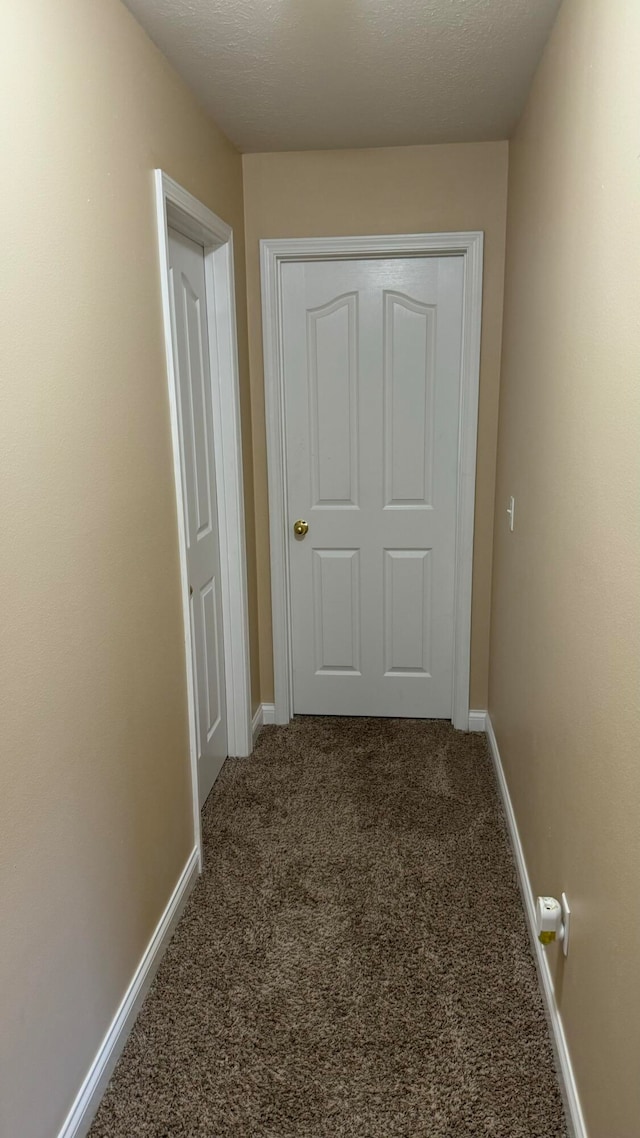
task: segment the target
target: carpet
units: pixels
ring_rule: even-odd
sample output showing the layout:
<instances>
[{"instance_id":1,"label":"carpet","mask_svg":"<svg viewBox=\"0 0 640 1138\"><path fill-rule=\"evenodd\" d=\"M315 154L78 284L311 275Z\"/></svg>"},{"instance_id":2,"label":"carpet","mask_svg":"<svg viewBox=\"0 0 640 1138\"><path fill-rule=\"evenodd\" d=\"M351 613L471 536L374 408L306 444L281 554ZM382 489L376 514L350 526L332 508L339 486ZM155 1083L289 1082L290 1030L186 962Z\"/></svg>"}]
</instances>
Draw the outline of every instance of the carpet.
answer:
<instances>
[{"instance_id":1,"label":"carpet","mask_svg":"<svg viewBox=\"0 0 640 1138\"><path fill-rule=\"evenodd\" d=\"M553 1138L567 1134L547 1026L505 828L484 735L459 733L442 721L298 717L287 727L265 727L250 760L228 760L203 810L205 866L123 1052L90 1131L90 1138Z\"/></svg>"}]
</instances>

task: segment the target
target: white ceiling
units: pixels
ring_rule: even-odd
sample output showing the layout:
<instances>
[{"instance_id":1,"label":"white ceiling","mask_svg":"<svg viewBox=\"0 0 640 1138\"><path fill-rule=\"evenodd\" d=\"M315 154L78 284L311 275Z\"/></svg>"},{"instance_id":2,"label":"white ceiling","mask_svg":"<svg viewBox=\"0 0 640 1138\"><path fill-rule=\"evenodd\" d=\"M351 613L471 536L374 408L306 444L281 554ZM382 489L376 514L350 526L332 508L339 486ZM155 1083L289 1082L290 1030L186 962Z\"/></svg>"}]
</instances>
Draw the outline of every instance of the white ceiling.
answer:
<instances>
[{"instance_id":1,"label":"white ceiling","mask_svg":"<svg viewBox=\"0 0 640 1138\"><path fill-rule=\"evenodd\" d=\"M519 117L534 69L559 6L559 0L124 0L131 11L186 80L227 135L243 151L340 148L501 139L509 137Z\"/></svg>"}]
</instances>

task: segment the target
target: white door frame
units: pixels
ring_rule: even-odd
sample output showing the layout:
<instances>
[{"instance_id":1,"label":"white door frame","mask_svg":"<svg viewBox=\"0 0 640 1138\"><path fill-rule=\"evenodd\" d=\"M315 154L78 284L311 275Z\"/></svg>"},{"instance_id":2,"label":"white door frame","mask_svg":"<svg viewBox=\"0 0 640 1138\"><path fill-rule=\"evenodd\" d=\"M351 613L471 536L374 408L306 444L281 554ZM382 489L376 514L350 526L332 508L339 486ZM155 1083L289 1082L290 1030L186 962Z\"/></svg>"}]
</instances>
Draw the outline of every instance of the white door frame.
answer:
<instances>
[{"instance_id":1,"label":"white door frame","mask_svg":"<svg viewBox=\"0 0 640 1138\"><path fill-rule=\"evenodd\" d=\"M469 730L469 690L472 576L482 293L483 232L449 233L261 240L261 264L271 563L275 706L275 723L286 724L293 715L293 685L287 493L287 469L282 328L282 266L284 262L392 257L462 255L464 259L463 316L455 565L454 636L452 722L457 729Z\"/></svg>"},{"instance_id":2,"label":"white door frame","mask_svg":"<svg viewBox=\"0 0 640 1138\"><path fill-rule=\"evenodd\" d=\"M201 852L200 812L198 799L196 711L185 531L183 481L179 439L178 394L171 316L168 225L204 247L207 321L210 345L210 370L213 412L213 435L220 555L225 690L229 756L247 757L252 751L252 729L243 483L233 256L233 229L158 168L154 173L155 183L162 305L177 508L179 550L186 663L194 827L194 835Z\"/></svg>"}]
</instances>

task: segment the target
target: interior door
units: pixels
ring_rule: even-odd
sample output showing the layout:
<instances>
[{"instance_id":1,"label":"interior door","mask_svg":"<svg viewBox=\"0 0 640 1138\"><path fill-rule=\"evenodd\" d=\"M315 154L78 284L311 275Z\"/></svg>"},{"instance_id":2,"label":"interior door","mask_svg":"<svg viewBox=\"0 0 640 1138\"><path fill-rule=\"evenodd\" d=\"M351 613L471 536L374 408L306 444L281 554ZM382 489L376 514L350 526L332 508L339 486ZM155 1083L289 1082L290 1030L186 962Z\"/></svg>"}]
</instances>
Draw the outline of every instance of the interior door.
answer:
<instances>
[{"instance_id":1,"label":"interior door","mask_svg":"<svg viewBox=\"0 0 640 1138\"><path fill-rule=\"evenodd\" d=\"M169 253L174 353L178 387L178 412L189 589L197 731L199 801L203 804L227 755L227 734L218 528L213 441L213 426L203 247L169 228Z\"/></svg>"},{"instance_id":2,"label":"interior door","mask_svg":"<svg viewBox=\"0 0 640 1138\"><path fill-rule=\"evenodd\" d=\"M452 713L454 584L463 284L462 256L289 262L283 265L283 347L293 661L294 711L298 713L450 718ZM296 522L307 523L307 532L295 533Z\"/></svg>"}]
</instances>

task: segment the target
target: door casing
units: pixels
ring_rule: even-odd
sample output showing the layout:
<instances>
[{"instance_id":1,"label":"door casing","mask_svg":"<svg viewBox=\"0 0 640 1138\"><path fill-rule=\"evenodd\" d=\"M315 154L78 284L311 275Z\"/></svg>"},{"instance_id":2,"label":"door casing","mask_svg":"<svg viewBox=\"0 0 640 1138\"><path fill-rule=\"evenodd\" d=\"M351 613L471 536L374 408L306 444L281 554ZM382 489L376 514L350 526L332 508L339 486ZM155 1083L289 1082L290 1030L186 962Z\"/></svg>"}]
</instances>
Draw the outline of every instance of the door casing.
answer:
<instances>
[{"instance_id":1,"label":"door casing","mask_svg":"<svg viewBox=\"0 0 640 1138\"><path fill-rule=\"evenodd\" d=\"M294 261L460 255L464 258L463 315L455 558L452 723L458 729L469 731L469 692L472 578L482 296L483 236L482 231L449 233L262 240L260 244L270 532L274 672L275 723L288 724L293 714L292 628L287 505L287 469L282 331L282 263Z\"/></svg>"},{"instance_id":2,"label":"door casing","mask_svg":"<svg viewBox=\"0 0 640 1138\"><path fill-rule=\"evenodd\" d=\"M214 419L214 456L219 534L228 748L231 757L249 756L253 746L252 727L245 534L233 255L233 229L158 168L154 173L164 335L175 480L187 682L194 836L202 866L201 824L198 793L196 708L185 533L184 504L179 435L178 392L171 321L168 226L204 247L207 322L210 345L210 378Z\"/></svg>"}]
</instances>

